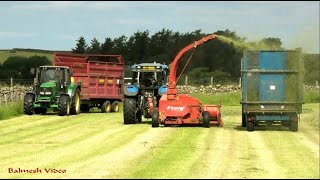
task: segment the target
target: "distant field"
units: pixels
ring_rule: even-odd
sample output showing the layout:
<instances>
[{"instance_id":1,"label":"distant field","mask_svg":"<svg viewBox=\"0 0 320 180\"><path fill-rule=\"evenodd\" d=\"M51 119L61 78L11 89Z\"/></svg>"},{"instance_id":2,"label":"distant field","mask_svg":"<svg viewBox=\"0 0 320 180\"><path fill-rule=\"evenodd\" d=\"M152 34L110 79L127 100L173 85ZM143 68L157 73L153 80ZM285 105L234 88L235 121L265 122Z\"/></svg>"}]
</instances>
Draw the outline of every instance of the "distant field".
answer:
<instances>
[{"instance_id":1,"label":"distant field","mask_svg":"<svg viewBox=\"0 0 320 180\"><path fill-rule=\"evenodd\" d=\"M53 61L53 53L37 52L18 51L15 51L15 53L10 53L9 50L0 50L0 63L2 63L6 60L7 60L8 57L13 56L18 56L29 57L35 55L41 56L45 56L51 61Z\"/></svg>"}]
</instances>

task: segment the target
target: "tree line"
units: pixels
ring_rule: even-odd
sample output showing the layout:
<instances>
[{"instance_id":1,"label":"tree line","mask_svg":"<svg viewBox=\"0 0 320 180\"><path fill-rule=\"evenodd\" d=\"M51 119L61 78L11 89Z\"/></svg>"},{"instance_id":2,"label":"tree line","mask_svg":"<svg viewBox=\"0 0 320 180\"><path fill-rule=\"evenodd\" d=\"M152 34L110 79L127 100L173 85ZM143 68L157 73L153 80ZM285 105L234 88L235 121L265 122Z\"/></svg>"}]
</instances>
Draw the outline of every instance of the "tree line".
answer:
<instances>
[{"instance_id":1,"label":"tree line","mask_svg":"<svg viewBox=\"0 0 320 180\"><path fill-rule=\"evenodd\" d=\"M200 30L196 30L191 32L183 33L166 29L163 29L153 34L151 34L148 30L135 32L130 36L121 35L115 38L106 37L103 42L99 42L97 38L94 38L88 43L83 36L79 37L76 41L75 47L71 49L71 53L90 54L119 54L123 56L124 61L127 66L135 63L150 62L157 62L169 65L177 54L182 48L207 35ZM206 44L196 48L191 60L186 69L184 74L190 77L197 76L196 78L211 76L217 79L237 79L240 75L240 66L243 53L249 46L259 49L263 49L276 50L283 49L281 39L274 37L266 37L257 42L247 42L246 38L239 36L235 31L225 30L219 30L213 33L226 38L220 38L207 42ZM0 79L7 79L11 77L19 79L31 79L34 77L30 73L30 68L34 68L43 65L50 65L53 63L44 56L33 56L28 58L19 56L10 56L4 63L0 64ZM305 82L314 82L319 79L319 55L310 55L306 54L304 57L305 71ZM179 73L192 53L192 50L184 55L178 69ZM29 51L38 51L34 49L26 49Z\"/></svg>"},{"instance_id":2,"label":"tree line","mask_svg":"<svg viewBox=\"0 0 320 180\"><path fill-rule=\"evenodd\" d=\"M167 29L163 29L151 35L148 30L144 31L138 31L129 37L122 35L113 39L107 36L102 43L97 40L97 38L93 38L88 44L83 35L78 39L75 48L72 48L72 52L82 54L86 53L101 54L121 54L127 66L134 63L151 62L156 62L170 64L179 51L184 47L201 38L207 35L200 30L184 33L176 32ZM217 75L221 76L221 72L225 73L226 77L234 78L240 76L240 60L243 54L245 48L237 47L234 42L227 43L219 39L207 42L207 44L197 48L193 55L192 59L188 65L185 72L188 72L193 69L206 67L211 72L217 72ZM263 44L273 49L282 49L282 43L280 39L269 37L270 38L265 38L258 42L251 42L250 45L258 46ZM214 34L226 37L238 43L245 43L246 39L236 34L236 32L227 29L214 32ZM193 51L190 51L184 55L178 69L180 71Z\"/></svg>"}]
</instances>

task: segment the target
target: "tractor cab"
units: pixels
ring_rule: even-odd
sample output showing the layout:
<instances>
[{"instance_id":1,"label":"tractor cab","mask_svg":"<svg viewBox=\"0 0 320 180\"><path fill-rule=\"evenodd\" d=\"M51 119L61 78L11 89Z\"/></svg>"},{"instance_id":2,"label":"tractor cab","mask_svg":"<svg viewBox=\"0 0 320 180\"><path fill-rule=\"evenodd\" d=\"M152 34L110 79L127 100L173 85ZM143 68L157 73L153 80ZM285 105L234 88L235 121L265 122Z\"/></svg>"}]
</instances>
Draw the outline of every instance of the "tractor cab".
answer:
<instances>
[{"instance_id":1,"label":"tractor cab","mask_svg":"<svg viewBox=\"0 0 320 180\"><path fill-rule=\"evenodd\" d=\"M169 66L158 63L143 63L139 64L135 64L131 66L131 70L133 73L133 75L131 80L131 84L135 84L141 88L152 88L157 89L161 86L166 86L168 81L167 76L168 78L168 67Z\"/></svg>"},{"instance_id":2,"label":"tractor cab","mask_svg":"<svg viewBox=\"0 0 320 180\"><path fill-rule=\"evenodd\" d=\"M69 67L59 66L40 66L37 70L34 84L36 89L36 94L39 95L50 95L55 91L57 92L56 95L59 95L61 91L65 92L66 88L70 84L71 80L71 75Z\"/></svg>"}]
</instances>

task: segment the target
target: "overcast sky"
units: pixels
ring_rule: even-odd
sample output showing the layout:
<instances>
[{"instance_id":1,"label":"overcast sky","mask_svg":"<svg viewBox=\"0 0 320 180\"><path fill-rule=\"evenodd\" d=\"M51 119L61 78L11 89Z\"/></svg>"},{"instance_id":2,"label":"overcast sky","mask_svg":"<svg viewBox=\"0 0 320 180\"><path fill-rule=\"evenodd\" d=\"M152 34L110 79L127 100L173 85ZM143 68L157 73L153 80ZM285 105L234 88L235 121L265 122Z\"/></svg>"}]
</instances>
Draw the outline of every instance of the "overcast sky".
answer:
<instances>
[{"instance_id":1,"label":"overcast sky","mask_svg":"<svg viewBox=\"0 0 320 180\"><path fill-rule=\"evenodd\" d=\"M94 36L102 43L105 37L115 38L121 35L131 36L134 32L148 30L152 34L164 28L184 33L200 29L205 33L212 33L218 30L223 30L228 29L251 41L258 40L264 37L277 37L281 39L285 48L291 48L302 47L305 52L314 53L319 53L319 1L296 2L266 1L247 2L207 1L131 1L123 1L119 2L113 1L80 1L76 2L60 1L35 2L31 1L27 2L20 2L0 1L0 49L23 48L32 48L54 50L70 50L75 47L76 41L82 34L89 43Z\"/></svg>"}]
</instances>

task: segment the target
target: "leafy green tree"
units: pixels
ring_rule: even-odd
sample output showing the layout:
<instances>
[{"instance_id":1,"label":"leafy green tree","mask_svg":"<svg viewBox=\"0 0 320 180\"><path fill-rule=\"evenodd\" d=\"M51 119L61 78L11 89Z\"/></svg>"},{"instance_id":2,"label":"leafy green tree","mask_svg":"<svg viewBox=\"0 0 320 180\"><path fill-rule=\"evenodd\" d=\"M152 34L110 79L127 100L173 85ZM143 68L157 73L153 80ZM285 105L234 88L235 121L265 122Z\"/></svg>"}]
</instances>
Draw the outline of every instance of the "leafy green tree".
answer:
<instances>
[{"instance_id":1,"label":"leafy green tree","mask_svg":"<svg viewBox=\"0 0 320 180\"><path fill-rule=\"evenodd\" d=\"M72 48L72 53L77 53L82 54L86 53L86 51L88 47L87 43L86 42L84 37L82 35L77 41L76 47L74 48Z\"/></svg>"},{"instance_id":2,"label":"leafy green tree","mask_svg":"<svg viewBox=\"0 0 320 180\"><path fill-rule=\"evenodd\" d=\"M263 38L258 44L258 45L260 48L261 49L277 50L279 50L284 49L280 46L282 46L282 43L280 39L279 38L275 38L269 37L267 38Z\"/></svg>"},{"instance_id":3,"label":"leafy green tree","mask_svg":"<svg viewBox=\"0 0 320 180\"><path fill-rule=\"evenodd\" d=\"M91 44L89 48L88 46L87 53L96 54L97 54L101 52L100 47L100 42L95 38L94 37L91 41Z\"/></svg>"},{"instance_id":4,"label":"leafy green tree","mask_svg":"<svg viewBox=\"0 0 320 180\"><path fill-rule=\"evenodd\" d=\"M147 62L148 52L148 46L150 41L149 36L149 31L145 31L143 32L137 31L139 32L134 33L129 39L127 43L128 50L129 50L128 54L128 58L136 63Z\"/></svg>"},{"instance_id":5,"label":"leafy green tree","mask_svg":"<svg viewBox=\"0 0 320 180\"><path fill-rule=\"evenodd\" d=\"M129 64L132 63L132 60L128 58L128 52L130 52L130 51L127 46L127 40L128 38L124 35L119 36L121 37L115 38L114 37L113 44L112 53L115 54L117 54L122 55L125 64Z\"/></svg>"},{"instance_id":6,"label":"leafy green tree","mask_svg":"<svg viewBox=\"0 0 320 180\"><path fill-rule=\"evenodd\" d=\"M30 72L31 68L36 68L40 66L46 65L50 65L52 64L50 60L46 57L44 56L39 56L35 55L28 58L26 57L18 56L14 56L8 57L6 61L2 64L1 71L1 77L0 78L5 79L12 78L10 77L17 79L31 79L34 77L33 76Z\"/></svg>"},{"instance_id":7,"label":"leafy green tree","mask_svg":"<svg viewBox=\"0 0 320 180\"><path fill-rule=\"evenodd\" d=\"M112 54L112 49L114 45L114 44L111 38L107 37L107 39L106 37L104 43L101 44L101 53L104 54Z\"/></svg>"}]
</instances>

